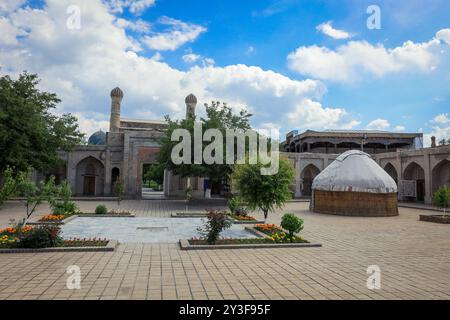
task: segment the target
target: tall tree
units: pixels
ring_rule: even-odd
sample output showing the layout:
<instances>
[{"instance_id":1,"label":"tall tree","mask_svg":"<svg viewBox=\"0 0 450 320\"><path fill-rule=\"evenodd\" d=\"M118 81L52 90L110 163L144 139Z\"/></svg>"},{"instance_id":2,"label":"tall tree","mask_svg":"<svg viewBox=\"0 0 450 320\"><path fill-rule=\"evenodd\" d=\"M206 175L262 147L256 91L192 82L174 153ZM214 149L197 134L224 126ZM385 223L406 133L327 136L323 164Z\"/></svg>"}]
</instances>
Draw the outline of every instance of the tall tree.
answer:
<instances>
[{"instance_id":1,"label":"tall tree","mask_svg":"<svg viewBox=\"0 0 450 320\"><path fill-rule=\"evenodd\" d=\"M51 112L60 101L55 94L41 91L37 87L39 80L37 75L24 72L15 81L6 75L0 77L0 171L4 170L8 165L16 170L23 171L30 167L42 171L52 168L59 163L58 150L69 151L83 140L84 134L80 133L76 117L69 114L57 115Z\"/></svg>"},{"instance_id":2,"label":"tall tree","mask_svg":"<svg viewBox=\"0 0 450 320\"><path fill-rule=\"evenodd\" d=\"M238 114L234 114L231 108L225 103L213 102L209 105L205 103L206 112L206 116L198 121L202 124L202 130L201 135L203 136L206 130L211 129L217 129L222 133L223 139L221 143L223 152L223 164L207 164L202 157L202 164L194 164L194 150L195 146L194 139L194 125L196 121L196 116L191 114L185 119L181 120L172 120L169 116L165 116L168 123L168 129L160 140L161 148L158 158L159 162L167 169L178 175L185 177L190 176L202 176L207 177L212 181L219 181L223 178L229 176L233 170L233 164L226 164L226 153L225 138L227 129L240 130L247 130L251 129L249 121L251 114L243 110ZM190 133L191 143L191 164L186 163L178 164L173 163L171 155L173 148L180 142L171 140L172 134L177 129L185 129ZM207 141L202 141L202 145L201 152L211 143Z\"/></svg>"},{"instance_id":3,"label":"tall tree","mask_svg":"<svg viewBox=\"0 0 450 320\"><path fill-rule=\"evenodd\" d=\"M265 166L261 164L262 163L238 165L233 174L233 182L235 187L239 193L240 198L245 201L248 207L252 210L258 209L262 211L266 222L269 212L282 207L292 196L289 188L294 181L295 175L295 171L288 158L279 157L279 167L278 172L272 175L261 175L261 168Z\"/></svg>"}]
</instances>

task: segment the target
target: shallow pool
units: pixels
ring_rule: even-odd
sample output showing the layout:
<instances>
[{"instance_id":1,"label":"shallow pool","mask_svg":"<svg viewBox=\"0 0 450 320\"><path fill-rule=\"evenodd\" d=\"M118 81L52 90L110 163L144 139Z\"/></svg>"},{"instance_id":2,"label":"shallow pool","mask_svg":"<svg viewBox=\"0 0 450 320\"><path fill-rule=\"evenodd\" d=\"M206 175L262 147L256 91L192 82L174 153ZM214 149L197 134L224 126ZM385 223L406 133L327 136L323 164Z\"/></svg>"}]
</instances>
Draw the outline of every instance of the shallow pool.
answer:
<instances>
[{"instance_id":1,"label":"shallow pool","mask_svg":"<svg viewBox=\"0 0 450 320\"><path fill-rule=\"evenodd\" d=\"M153 218L137 217L133 218L101 217L78 217L62 226L62 237L65 238L93 238L93 237L117 240L122 243L174 243L181 239L187 239L200 236L196 229L202 225L204 218ZM245 230L243 225L235 225L221 233L221 237L246 238L255 238L256 236Z\"/></svg>"}]
</instances>

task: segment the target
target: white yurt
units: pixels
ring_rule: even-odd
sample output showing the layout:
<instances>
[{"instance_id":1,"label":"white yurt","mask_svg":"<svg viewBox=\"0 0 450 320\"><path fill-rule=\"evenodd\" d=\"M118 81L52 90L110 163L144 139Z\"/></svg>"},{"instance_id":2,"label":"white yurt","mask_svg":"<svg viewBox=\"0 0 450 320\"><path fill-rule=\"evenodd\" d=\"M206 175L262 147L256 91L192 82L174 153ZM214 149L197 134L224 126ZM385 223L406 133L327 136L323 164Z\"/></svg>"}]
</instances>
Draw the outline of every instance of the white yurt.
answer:
<instances>
[{"instance_id":1,"label":"white yurt","mask_svg":"<svg viewBox=\"0 0 450 320\"><path fill-rule=\"evenodd\" d=\"M350 150L340 155L314 179L312 186L313 191L311 205L311 210L314 212L340 215L357 216L394 216L398 215L397 197L397 185L390 175L383 170L368 154L357 150Z\"/></svg>"}]
</instances>

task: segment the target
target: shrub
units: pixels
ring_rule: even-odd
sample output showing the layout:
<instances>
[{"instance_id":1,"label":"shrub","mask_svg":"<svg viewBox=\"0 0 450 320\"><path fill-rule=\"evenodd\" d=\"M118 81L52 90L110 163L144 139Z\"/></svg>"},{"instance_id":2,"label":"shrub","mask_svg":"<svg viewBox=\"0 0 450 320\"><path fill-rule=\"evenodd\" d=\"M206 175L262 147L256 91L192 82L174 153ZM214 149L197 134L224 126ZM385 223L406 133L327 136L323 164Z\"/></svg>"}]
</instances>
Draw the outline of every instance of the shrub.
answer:
<instances>
[{"instance_id":1,"label":"shrub","mask_svg":"<svg viewBox=\"0 0 450 320\"><path fill-rule=\"evenodd\" d=\"M95 214L107 214L108 211L105 205L97 205L96 209L95 210Z\"/></svg>"},{"instance_id":2,"label":"shrub","mask_svg":"<svg viewBox=\"0 0 450 320\"><path fill-rule=\"evenodd\" d=\"M151 179L148 183L148 187L154 190L157 190L158 188L158 183L156 181L152 180Z\"/></svg>"},{"instance_id":3,"label":"shrub","mask_svg":"<svg viewBox=\"0 0 450 320\"><path fill-rule=\"evenodd\" d=\"M59 235L61 229L57 227L43 226L33 228L30 232L24 233L20 240L19 245L22 248L41 248L54 247L62 244L62 239Z\"/></svg>"},{"instance_id":4,"label":"shrub","mask_svg":"<svg viewBox=\"0 0 450 320\"><path fill-rule=\"evenodd\" d=\"M288 231L289 232L288 237L292 243L294 239L294 234L299 232L304 229L303 228L303 220L291 213L288 213L282 216L281 227Z\"/></svg>"},{"instance_id":5,"label":"shrub","mask_svg":"<svg viewBox=\"0 0 450 320\"><path fill-rule=\"evenodd\" d=\"M239 201L237 197L233 197L229 199L227 203L229 209L232 214L234 214L239 205Z\"/></svg>"},{"instance_id":6,"label":"shrub","mask_svg":"<svg viewBox=\"0 0 450 320\"><path fill-rule=\"evenodd\" d=\"M117 202L119 207L120 207L120 204L123 199L124 195L124 185L122 181L122 180L118 179L120 180L116 181L114 188L115 194L117 198Z\"/></svg>"},{"instance_id":7,"label":"shrub","mask_svg":"<svg viewBox=\"0 0 450 320\"><path fill-rule=\"evenodd\" d=\"M435 193L433 197L433 204L439 207L444 209L444 215L446 215L446 210L450 205L450 188L446 186L441 186Z\"/></svg>"},{"instance_id":8,"label":"shrub","mask_svg":"<svg viewBox=\"0 0 450 320\"><path fill-rule=\"evenodd\" d=\"M54 215L72 215L78 213L78 208L75 203L71 200L72 196L72 192L69 183L66 181L61 184L61 185L57 187L57 195L60 199L53 199L50 203L51 208Z\"/></svg>"},{"instance_id":9,"label":"shrub","mask_svg":"<svg viewBox=\"0 0 450 320\"><path fill-rule=\"evenodd\" d=\"M229 221L224 213L216 211L213 211L208 213L206 222L205 222L204 226L198 228L197 230L202 236L206 237L207 243L211 245L215 244L221 232L226 229L230 227L232 223Z\"/></svg>"},{"instance_id":10,"label":"shrub","mask_svg":"<svg viewBox=\"0 0 450 320\"><path fill-rule=\"evenodd\" d=\"M243 200L238 197L234 197L230 199L229 199L227 203L229 209L231 213L240 216L247 216L248 212L248 211L244 205Z\"/></svg>"}]
</instances>

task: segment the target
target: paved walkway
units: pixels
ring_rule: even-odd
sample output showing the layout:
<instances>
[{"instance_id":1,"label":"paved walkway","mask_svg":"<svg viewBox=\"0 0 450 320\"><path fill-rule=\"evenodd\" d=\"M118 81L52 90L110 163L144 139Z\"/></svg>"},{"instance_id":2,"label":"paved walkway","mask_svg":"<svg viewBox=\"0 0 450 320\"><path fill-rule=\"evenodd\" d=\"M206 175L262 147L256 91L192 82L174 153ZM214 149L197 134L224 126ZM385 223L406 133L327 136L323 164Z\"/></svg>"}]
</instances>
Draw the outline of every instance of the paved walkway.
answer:
<instances>
[{"instance_id":1,"label":"paved walkway","mask_svg":"<svg viewBox=\"0 0 450 320\"><path fill-rule=\"evenodd\" d=\"M400 216L387 218L367 218L341 217L309 213L307 203L288 203L284 210L269 215L269 222L279 223L283 212L293 212L305 220L305 230L301 233L307 240L324 244L321 248L252 249L205 251L181 251L176 244L121 244L115 252L99 253L66 253L6 254L0 255L0 299L340 299L450 299L450 226L418 221L418 214L432 214L432 212L400 207ZM121 206L141 216L167 216L186 207L182 201L154 201L124 201ZM66 268L70 265L78 265L81 269L82 279L80 291L66 289ZM369 265L378 265L381 270L381 290L370 290L366 288L367 275L366 271ZM7 223L9 217L17 217L23 209L19 203L9 203L0 212L0 224ZM86 211L95 209L96 202L78 202L81 208ZM202 206L187 208L192 211L199 211ZM44 213L49 210L43 205L38 211ZM114 208L117 204L110 202L107 207Z\"/></svg>"}]
</instances>

